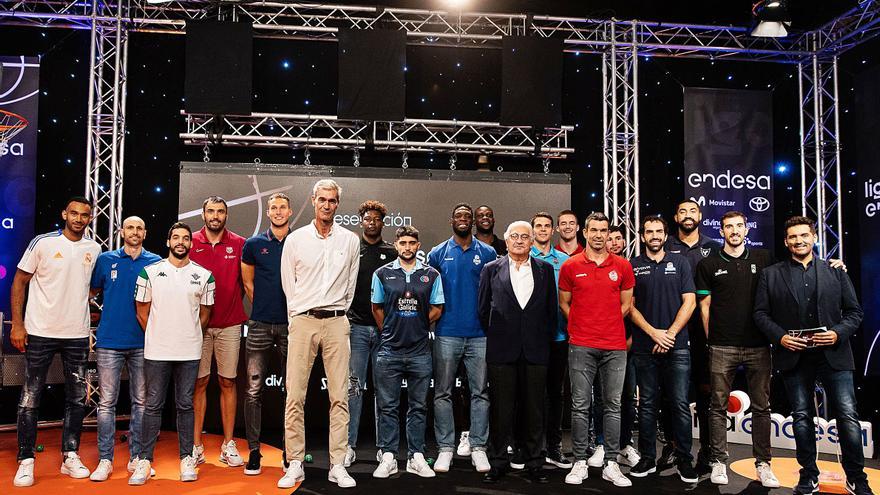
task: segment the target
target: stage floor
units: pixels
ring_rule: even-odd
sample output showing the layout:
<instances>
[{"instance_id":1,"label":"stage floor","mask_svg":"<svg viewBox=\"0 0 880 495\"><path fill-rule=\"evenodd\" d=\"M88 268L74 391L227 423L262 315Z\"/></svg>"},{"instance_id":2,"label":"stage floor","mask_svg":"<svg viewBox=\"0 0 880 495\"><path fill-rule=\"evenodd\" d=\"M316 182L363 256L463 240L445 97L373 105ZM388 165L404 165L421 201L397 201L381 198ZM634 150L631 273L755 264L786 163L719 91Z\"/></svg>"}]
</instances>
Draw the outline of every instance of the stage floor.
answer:
<instances>
[{"instance_id":1,"label":"stage floor","mask_svg":"<svg viewBox=\"0 0 880 495\"><path fill-rule=\"evenodd\" d=\"M372 446L357 449L358 461L348 470L359 484L355 490L381 491L386 494L410 495L420 492L488 495L499 494L552 495L576 491L617 493L676 494L687 492L694 494L780 494L791 492L789 486L797 480L797 466L792 451L774 449L773 469L784 486L770 491L748 477L754 477L754 466L750 446L730 444L731 454L730 484L720 487L712 484L705 475L696 486L682 483L672 468L653 476L633 480L633 488L617 488L601 479L601 470L590 468L590 478L579 486L566 485L563 480L567 470L549 469L551 483L544 485L532 484L526 475L514 472L495 485L482 484L482 474L474 472L469 459L456 456L451 471L431 479L424 479L405 472L405 462L399 461L400 473L387 480L373 479L371 475L377 464ZM128 474L125 465L128 459L127 443L120 442L118 432L113 473L108 481L97 483L86 480L74 480L59 473L60 459L60 429L39 431L38 444L44 445L44 451L36 454L35 485L29 488L15 488L12 483L16 467L16 437L14 433L0 434L0 486L3 492L32 490L51 493L85 490L94 495L126 493L133 489L137 493L215 495L284 493L274 485L281 476L281 451L269 445L263 445L263 473L258 476L244 476L242 467L229 468L218 460L221 437L214 435L204 435L207 462L199 467L199 478L197 482L183 483L178 481L177 435L172 431L163 431L157 444L154 467L158 474L142 487L128 487L127 482ZM305 493L352 493L327 481L328 459L325 442L314 439L308 449L315 461L305 465L306 481L294 490ZM842 493L842 471L833 456L822 455L820 466L823 470L823 493ZM96 432L84 431L82 439L81 455L86 466L93 469L97 464ZM880 473L877 460L867 460L872 488L880 492ZM236 439L243 456L247 458L246 440Z\"/></svg>"}]
</instances>

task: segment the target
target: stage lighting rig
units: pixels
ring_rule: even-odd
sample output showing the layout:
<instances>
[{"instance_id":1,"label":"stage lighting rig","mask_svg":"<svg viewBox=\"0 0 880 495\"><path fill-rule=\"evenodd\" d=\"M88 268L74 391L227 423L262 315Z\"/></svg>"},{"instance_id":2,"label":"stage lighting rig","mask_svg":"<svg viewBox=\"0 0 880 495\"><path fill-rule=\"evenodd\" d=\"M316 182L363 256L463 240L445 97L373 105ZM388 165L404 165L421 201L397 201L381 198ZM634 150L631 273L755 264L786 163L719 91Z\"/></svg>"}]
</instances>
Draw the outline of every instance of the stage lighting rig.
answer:
<instances>
[{"instance_id":1,"label":"stage lighting rig","mask_svg":"<svg viewBox=\"0 0 880 495\"><path fill-rule=\"evenodd\" d=\"M786 37L788 34L786 27L791 25L791 19L787 9L787 0L761 0L753 5L752 12L755 24L751 34L756 37Z\"/></svg>"}]
</instances>

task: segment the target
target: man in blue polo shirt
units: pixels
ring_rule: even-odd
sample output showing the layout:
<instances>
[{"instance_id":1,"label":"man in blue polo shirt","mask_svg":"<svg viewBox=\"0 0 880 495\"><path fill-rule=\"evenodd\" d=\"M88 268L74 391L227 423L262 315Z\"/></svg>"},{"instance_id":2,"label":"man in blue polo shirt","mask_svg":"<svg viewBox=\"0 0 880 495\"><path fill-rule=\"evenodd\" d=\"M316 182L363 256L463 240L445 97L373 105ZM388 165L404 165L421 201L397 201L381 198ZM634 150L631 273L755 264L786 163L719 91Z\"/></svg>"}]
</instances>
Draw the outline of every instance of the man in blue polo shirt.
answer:
<instances>
[{"instance_id":1,"label":"man in blue polo shirt","mask_svg":"<svg viewBox=\"0 0 880 495\"><path fill-rule=\"evenodd\" d=\"M434 247L428 255L429 264L440 272L445 293L444 312L436 326L433 357L435 388L434 404L435 416L435 436L440 452L433 468L438 472L447 472L452 462L455 429L451 394L459 364L464 363L471 395L469 441L471 448L471 459L478 472L487 472L491 469L486 452L488 433L489 402L487 389L486 338L478 316L478 305L477 301L480 273L484 265L496 259L497 255L495 249L473 237L474 211L468 204L460 203L453 208L451 221L453 237Z\"/></svg>"},{"instance_id":2,"label":"man in blue polo shirt","mask_svg":"<svg viewBox=\"0 0 880 495\"><path fill-rule=\"evenodd\" d=\"M271 352L278 352L282 358L281 363L286 363L288 340L288 321L285 296L281 281L281 256L285 239L290 232L289 221L292 214L289 197L281 192L269 196L266 213L271 227L265 232L247 240L242 249L241 272L245 293L253 305L245 344L248 384L244 407L244 417L246 436L250 453L244 471L245 475L258 475L261 471L260 438L261 426L262 395Z\"/></svg>"},{"instance_id":3,"label":"man in blue polo shirt","mask_svg":"<svg viewBox=\"0 0 880 495\"><path fill-rule=\"evenodd\" d=\"M141 218L133 216L125 219L119 234L124 243L121 248L103 253L98 256L90 284L92 297L103 292L103 310L97 331L95 344L100 396L97 413L99 465L90 475L91 481L106 481L112 472L116 425L116 407L123 364L128 368L131 411L128 443L130 454L128 470L133 472L142 443L142 425L146 392L143 372L144 356L144 333L137 320L134 299L137 277L144 267L160 260L159 256L142 248L146 234L145 223Z\"/></svg>"},{"instance_id":4,"label":"man in blue polo shirt","mask_svg":"<svg viewBox=\"0 0 880 495\"><path fill-rule=\"evenodd\" d=\"M642 220L641 237L646 249L644 253L630 260L635 277L634 302L630 317L635 326L632 337L632 350L640 396L639 407L639 450L642 458L630 471L630 476L643 477L656 471L656 425L661 387L669 408L672 438L674 442L678 474L682 481L696 484L698 476L693 466L691 420L688 396L690 372L690 353L688 347L688 322L696 306L694 280L689 262L683 255L664 252L667 236L667 223L661 216L647 216Z\"/></svg>"},{"instance_id":5,"label":"man in blue polo shirt","mask_svg":"<svg viewBox=\"0 0 880 495\"><path fill-rule=\"evenodd\" d=\"M395 247L398 253L398 258L374 271L372 282L372 312L376 323L380 329L380 342L376 360L375 379L378 415L377 446L381 454L379 465L372 475L377 478L386 478L398 471L396 455L399 450L399 410L401 380L406 380L408 403L406 427L408 458L406 471L424 477L434 477L435 473L428 464L424 456L428 388L431 380L432 368L429 339L430 324L440 317L444 300L443 289L439 271L424 265L415 258L420 245L418 230L410 225L397 229Z\"/></svg>"}]
</instances>

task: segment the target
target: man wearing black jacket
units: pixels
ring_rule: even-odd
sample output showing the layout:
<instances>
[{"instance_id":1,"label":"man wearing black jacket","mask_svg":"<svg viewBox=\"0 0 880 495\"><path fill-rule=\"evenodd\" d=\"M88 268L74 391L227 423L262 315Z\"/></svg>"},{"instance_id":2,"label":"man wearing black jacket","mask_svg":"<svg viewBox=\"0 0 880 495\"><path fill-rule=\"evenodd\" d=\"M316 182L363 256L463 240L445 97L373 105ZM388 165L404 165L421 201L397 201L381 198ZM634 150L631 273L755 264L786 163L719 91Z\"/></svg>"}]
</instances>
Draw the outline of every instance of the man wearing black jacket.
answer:
<instances>
[{"instance_id":1,"label":"man wearing black jacket","mask_svg":"<svg viewBox=\"0 0 880 495\"><path fill-rule=\"evenodd\" d=\"M853 381L854 360L849 340L860 325L863 315L850 279L844 271L831 268L827 262L813 256L813 247L817 240L815 223L807 217L793 217L785 222L785 244L792 258L766 268L760 276L756 297L754 318L759 328L774 346L773 366L782 373L788 400L792 408L797 461L801 466L799 483L794 487L794 494L809 494L818 491L818 470L816 462L816 444L813 394L817 377L822 381L828 401L833 404L848 492L858 495L872 494L864 469L864 458ZM813 332L796 332L809 329Z\"/></svg>"}]
</instances>

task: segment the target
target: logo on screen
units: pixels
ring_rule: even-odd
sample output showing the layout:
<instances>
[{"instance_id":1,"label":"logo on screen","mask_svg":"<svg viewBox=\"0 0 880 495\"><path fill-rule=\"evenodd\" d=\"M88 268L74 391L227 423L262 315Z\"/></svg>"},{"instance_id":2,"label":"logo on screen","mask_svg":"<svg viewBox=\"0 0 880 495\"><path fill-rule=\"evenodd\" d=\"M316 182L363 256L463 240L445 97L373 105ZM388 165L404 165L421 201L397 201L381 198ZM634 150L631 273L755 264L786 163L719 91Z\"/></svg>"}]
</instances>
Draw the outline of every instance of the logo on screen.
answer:
<instances>
[{"instance_id":1,"label":"logo on screen","mask_svg":"<svg viewBox=\"0 0 880 495\"><path fill-rule=\"evenodd\" d=\"M770 201L763 197L758 196L750 199L749 205L752 210L756 212L763 212L768 210L770 206Z\"/></svg>"},{"instance_id":2,"label":"logo on screen","mask_svg":"<svg viewBox=\"0 0 880 495\"><path fill-rule=\"evenodd\" d=\"M730 170L726 170L725 172L717 174L707 173L703 174L695 173L690 174L687 179L690 186L696 188L705 185L717 189L753 189L770 190L770 175L748 175L732 174Z\"/></svg>"}]
</instances>

